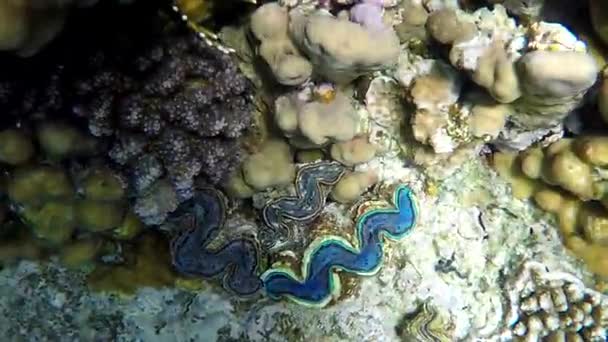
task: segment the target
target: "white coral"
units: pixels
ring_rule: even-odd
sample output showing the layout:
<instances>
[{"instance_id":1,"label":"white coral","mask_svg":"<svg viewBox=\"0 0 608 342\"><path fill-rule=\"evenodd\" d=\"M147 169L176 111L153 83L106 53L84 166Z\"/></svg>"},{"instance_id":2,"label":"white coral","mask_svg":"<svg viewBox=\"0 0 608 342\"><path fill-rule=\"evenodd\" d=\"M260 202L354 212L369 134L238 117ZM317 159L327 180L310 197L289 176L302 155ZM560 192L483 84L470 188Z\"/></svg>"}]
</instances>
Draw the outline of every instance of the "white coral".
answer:
<instances>
[{"instance_id":1,"label":"white coral","mask_svg":"<svg viewBox=\"0 0 608 342\"><path fill-rule=\"evenodd\" d=\"M506 327L500 334L499 339L504 340L509 340L514 336L524 337L528 340L535 340L549 336L555 336L563 334L578 335L578 338L584 337L587 341L605 341L606 335L607 321L603 318L608 311L608 297L588 287L578 278L572 274L558 271L550 271L544 264L534 261L526 261L519 272L510 281L505 288L508 294L509 309L505 317Z\"/></svg>"}]
</instances>

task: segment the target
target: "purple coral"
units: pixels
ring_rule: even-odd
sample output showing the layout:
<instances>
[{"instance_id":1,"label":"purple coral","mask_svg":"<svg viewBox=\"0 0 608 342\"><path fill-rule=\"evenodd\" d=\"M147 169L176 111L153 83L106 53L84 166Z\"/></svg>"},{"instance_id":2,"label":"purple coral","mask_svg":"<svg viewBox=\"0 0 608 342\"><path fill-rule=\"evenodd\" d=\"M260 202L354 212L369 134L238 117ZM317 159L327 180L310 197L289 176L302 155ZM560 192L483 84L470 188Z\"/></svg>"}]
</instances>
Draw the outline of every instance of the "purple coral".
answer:
<instances>
[{"instance_id":1,"label":"purple coral","mask_svg":"<svg viewBox=\"0 0 608 342\"><path fill-rule=\"evenodd\" d=\"M108 154L114 167L130 178L131 193L135 199L146 195L157 181L168 181L180 202L190 197L195 180L212 185L218 184L232 172L239 162L241 153L238 139L251 124L253 87L239 70L236 62L229 56L209 47L188 30L172 27L156 14L159 9L144 1L120 12L109 12L113 25L107 25L107 16L103 16L104 7L100 4L94 18L83 18L78 31L59 39L49 54L28 62L13 61L4 64L7 72L0 76L0 110L5 121L40 115L47 117L70 117L87 125L92 134L104 139L109 147ZM150 217L163 217L167 214L151 213ZM135 16L142 20L132 21ZM32 75L31 80L24 75Z\"/></svg>"},{"instance_id":2,"label":"purple coral","mask_svg":"<svg viewBox=\"0 0 608 342\"><path fill-rule=\"evenodd\" d=\"M387 28L383 21L383 10L384 0L363 0L353 6L350 10L350 20L354 22L358 23L370 29L379 31Z\"/></svg>"},{"instance_id":3,"label":"purple coral","mask_svg":"<svg viewBox=\"0 0 608 342\"><path fill-rule=\"evenodd\" d=\"M155 175L148 174L140 168L141 157L152 154L164 168L163 174L172 184L180 202L191 198L194 185L194 178L200 175L204 183L217 184L224 180L239 163L241 154L237 139L249 127L252 109L252 87L249 82L240 72L231 57L209 48L192 35L164 37L161 43L135 59L135 75L125 78L125 71L113 70L111 65L80 82L80 89L94 89L94 93L105 93L104 101L94 100L78 105L78 112L88 118L91 131L99 135L111 135L117 138L109 155L131 175L135 190L141 193L145 192L143 185L160 176L155 167ZM127 85L123 92L108 92L110 84L112 89Z\"/></svg>"}]
</instances>

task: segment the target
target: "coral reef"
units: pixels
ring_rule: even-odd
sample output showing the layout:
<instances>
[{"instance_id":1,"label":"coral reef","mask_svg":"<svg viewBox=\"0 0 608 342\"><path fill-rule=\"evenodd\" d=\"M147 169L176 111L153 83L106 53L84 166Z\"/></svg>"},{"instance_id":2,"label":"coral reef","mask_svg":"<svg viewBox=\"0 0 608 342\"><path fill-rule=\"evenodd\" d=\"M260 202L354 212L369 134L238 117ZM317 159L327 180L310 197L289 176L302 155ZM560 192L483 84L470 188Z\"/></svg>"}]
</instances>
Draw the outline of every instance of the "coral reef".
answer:
<instances>
[{"instance_id":1,"label":"coral reef","mask_svg":"<svg viewBox=\"0 0 608 342\"><path fill-rule=\"evenodd\" d=\"M227 241L219 246L212 249L210 246L223 228L226 214L225 200L217 190L211 189L203 189L197 191L194 197L184 204L174 214L187 226L178 228L177 236L171 241L171 252L174 266L179 273L191 276L200 276L206 278L221 278L225 289L242 296L252 295L260 289L262 284L257 275L259 253L255 241L243 237Z\"/></svg>"},{"instance_id":2,"label":"coral reef","mask_svg":"<svg viewBox=\"0 0 608 342\"><path fill-rule=\"evenodd\" d=\"M476 158L467 162L455 176L444 181L439 188L440 196L425 195L423 175L411 168L403 169L401 160L395 159L371 163L402 182L408 182L416 192L420 207L425 208L405 244L384 244L385 264L375 277L361 277L356 291L351 291L347 273L341 274L347 298L321 310L307 310L293 303L262 300L243 304L215 286L189 287L188 292L177 288L143 288L127 299L87 290L82 274L67 271L55 263L37 264L26 262L0 270L0 335L26 339L55 340L57 336L78 336L84 340L101 339L134 340L204 339L214 341L303 341L310 340L399 341L397 326L402 326L404 314L416 311L421 303L431 298L440 316L449 317L453 327L451 340L483 339L501 324L503 276L523 257L543 260L580 278L585 276L564 252L554 228L530 206L509 196L508 186ZM338 218L331 224L340 231L352 231L352 220L329 202L323 213ZM164 260L166 242L155 249L149 260L159 273L170 266L170 259ZM229 214L226 229L243 228L243 223ZM257 224L253 217L246 221L254 228ZM480 215L485 231L479 224Z\"/></svg>"},{"instance_id":3,"label":"coral reef","mask_svg":"<svg viewBox=\"0 0 608 342\"><path fill-rule=\"evenodd\" d=\"M4 75L1 83L0 109L9 115L17 117L40 115L50 118L72 116L84 118L93 134L112 146L108 154L114 163L112 167L127 178L138 215L149 225L160 224L177 205L191 196L194 178L200 175L204 183L218 184L228 177L240 162L241 146L237 140L251 124L253 87L239 70L235 60L214 48L210 48L194 34L158 15L158 8L152 3L138 2L115 14L115 23L108 29L103 21L115 9L108 4L99 4L98 16L89 15L78 19L81 33L68 32L57 41L57 48L43 61L37 59L35 77L24 78L11 72ZM78 53L70 55L60 49L79 45ZM132 17L137 16L143 18L139 25L132 25ZM78 147L85 146L66 141L64 146ZM165 203L154 203L166 197ZM52 134L51 130L41 134Z\"/></svg>"},{"instance_id":4,"label":"coral reef","mask_svg":"<svg viewBox=\"0 0 608 342\"><path fill-rule=\"evenodd\" d=\"M396 64L399 52L399 40L392 27L383 25L381 18L381 8L372 4L359 4L352 7L350 16L352 21L340 19L320 10L309 11L294 9L290 11L276 3L270 3L259 7L252 16L251 27L254 35L260 42L259 53L269 66L278 82L287 85L298 85L304 83L311 75L340 84L347 84L361 75L388 68ZM370 15L370 9L374 14Z\"/></svg>"},{"instance_id":5,"label":"coral reef","mask_svg":"<svg viewBox=\"0 0 608 342\"><path fill-rule=\"evenodd\" d=\"M384 237L394 240L400 239L409 232L415 223L417 214L416 203L410 188L402 185L395 190L394 199L395 209L374 209L367 212L358 219L355 230L356 240L352 245L345 239L334 236L327 236L314 241L306 250L302 263L301 274L297 275L290 268L271 268L262 274L264 289L267 295L275 299L286 297L303 305L318 306L325 306L341 292L340 278L334 271L341 270L360 275L372 275L378 272L382 264L383 253L382 248Z\"/></svg>"},{"instance_id":6,"label":"coral reef","mask_svg":"<svg viewBox=\"0 0 608 342\"><path fill-rule=\"evenodd\" d=\"M559 227L566 245L585 261L590 270L605 278L608 274L606 267L607 258L602 255L606 248L604 237L605 232L604 223L608 214L604 205L605 195L602 168L605 164L603 151L606 147L606 138L597 136L581 136L574 139L563 139L544 149L536 147L523 152L519 155L506 153L494 155L494 166L502 176L512 183L514 195L520 198L532 198L543 209L556 215Z\"/></svg>"},{"instance_id":7,"label":"coral reef","mask_svg":"<svg viewBox=\"0 0 608 342\"><path fill-rule=\"evenodd\" d=\"M572 274L561 272L549 271L545 265L537 262L528 261L523 264L520 271L513 278L506 289L509 295L509 308L506 319L508 327L500 337L504 339L541 340L545 338L552 341L605 341L608 321L608 298L600 293L586 287L582 281Z\"/></svg>"},{"instance_id":8,"label":"coral reef","mask_svg":"<svg viewBox=\"0 0 608 342\"><path fill-rule=\"evenodd\" d=\"M265 225L262 229L260 238L265 248L270 248L282 242L296 243L300 240L297 236L294 224L306 224L318 217L325 206L325 202L328 194L324 187L330 187L336 184L344 174L345 170L339 163L322 161L302 166L298 171L295 180L295 196L280 197L267 203L262 210L262 217Z\"/></svg>"},{"instance_id":9,"label":"coral reef","mask_svg":"<svg viewBox=\"0 0 608 342\"><path fill-rule=\"evenodd\" d=\"M356 136L358 129L358 116L349 97L342 92L320 87L312 90L313 94L308 94L306 90L297 93L280 96L275 101L274 119L278 126L293 145L306 148L322 146L328 143L349 141Z\"/></svg>"},{"instance_id":10,"label":"coral reef","mask_svg":"<svg viewBox=\"0 0 608 342\"><path fill-rule=\"evenodd\" d=\"M606 190L608 89L604 67L604 5L595 2L567 5L578 14L591 9L591 22L583 24L554 11L560 1L354 0L298 0L264 1L176 0L169 3L138 1L128 6L100 2L66 21L69 27L49 48L26 61L9 54L0 56L5 71L0 77L0 270L0 334L26 340L57 339L57 327L68 339L268 341L345 340L360 341L605 340L607 272L608 218ZM33 7L34 1L0 3L0 49L32 54L49 41L29 37L32 22L19 22L28 11L47 11L49 4ZM93 325L104 324L71 301L63 318L47 306L63 307L66 298L49 299L38 283L59 281L110 318L100 334L75 330L74 311ZM35 284L15 273L28 265L22 258L38 258L45 262L27 272ZM58 263L72 271L73 279L52 279ZM56 1L58 22L75 1ZM235 8L251 8L249 20L242 18ZM19 312L19 300L36 314ZM521 199L533 198L542 210ZM33 329L32 317L45 322ZM388 243L406 236L407 243ZM26 298L28 290L41 298ZM324 310L302 310L302 305ZM48 33L60 26L48 24Z\"/></svg>"},{"instance_id":11,"label":"coral reef","mask_svg":"<svg viewBox=\"0 0 608 342\"><path fill-rule=\"evenodd\" d=\"M253 34L259 41L258 53L263 60L268 64L275 78L280 84L293 86L302 84L310 78L312 73L312 66L309 61L302 56L291 40L288 35L288 26L289 16L287 10L276 3L269 3L260 7L251 17L251 30Z\"/></svg>"}]
</instances>

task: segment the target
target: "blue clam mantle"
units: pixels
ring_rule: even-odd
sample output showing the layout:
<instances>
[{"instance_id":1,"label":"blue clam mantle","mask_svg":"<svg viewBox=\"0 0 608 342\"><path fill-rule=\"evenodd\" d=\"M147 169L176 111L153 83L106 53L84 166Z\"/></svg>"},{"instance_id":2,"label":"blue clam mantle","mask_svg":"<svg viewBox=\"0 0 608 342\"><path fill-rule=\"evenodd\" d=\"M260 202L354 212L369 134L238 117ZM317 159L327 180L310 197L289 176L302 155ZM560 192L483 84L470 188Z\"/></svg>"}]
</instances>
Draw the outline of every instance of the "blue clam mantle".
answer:
<instances>
[{"instance_id":1,"label":"blue clam mantle","mask_svg":"<svg viewBox=\"0 0 608 342\"><path fill-rule=\"evenodd\" d=\"M262 243L266 248L270 249L275 242L280 238L286 238L290 240L294 240L294 233L289 224L293 222L307 223L319 216L325 206L327 193L323 186L328 187L335 185L343 175L345 170L341 164L334 162L321 161L303 166L298 171L295 182L296 196L285 196L270 202L263 208L262 215L265 225L262 236Z\"/></svg>"},{"instance_id":2,"label":"blue clam mantle","mask_svg":"<svg viewBox=\"0 0 608 342\"><path fill-rule=\"evenodd\" d=\"M171 246L173 265L179 273L206 278L221 278L225 289L241 296L247 296L256 293L261 287L261 281L257 275L258 261L258 250L254 241L244 238L238 238L229 241L219 248L211 250L208 246L219 234L224 225L226 212L225 201L221 193L214 189L204 189L196 192L194 197L183 204L178 211L178 215L186 215L190 217L187 228L172 241Z\"/></svg>"},{"instance_id":3,"label":"blue clam mantle","mask_svg":"<svg viewBox=\"0 0 608 342\"><path fill-rule=\"evenodd\" d=\"M335 271L341 270L359 275L372 275L378 272L382 265L383 257L383 235L392 240L397 240L405 236L414 225L418 214L414 196L410 188L403 185L397 188L394 195L395 209L376 209L368 211L357 220L356 228L357 246L351 246L349 242L342 238L334 236L328 236L315 240L306 250L302 264L301 279L289 268L276 268L267 270L262 276L263 285L268 296L273 299L288 298L298 303L309 306L323 307L330 302L332 298L340 292L340 280Z\"/></svg>"}]
</instances>

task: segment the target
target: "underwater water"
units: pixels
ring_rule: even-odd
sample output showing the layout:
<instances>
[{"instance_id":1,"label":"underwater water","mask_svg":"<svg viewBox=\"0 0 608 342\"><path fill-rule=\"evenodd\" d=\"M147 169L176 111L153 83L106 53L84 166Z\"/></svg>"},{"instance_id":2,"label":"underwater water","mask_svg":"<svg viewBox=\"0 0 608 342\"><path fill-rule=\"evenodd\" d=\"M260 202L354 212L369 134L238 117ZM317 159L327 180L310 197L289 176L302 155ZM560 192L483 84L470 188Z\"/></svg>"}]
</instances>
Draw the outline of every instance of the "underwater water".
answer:
<instances>
[{"instance_id":1,"label":"underwater water","mask_svg":"<svg viewBox=\"0 0 608 342\"><path fill-rule=\"evenodd\" d=\"M416 342L485 341L608 341L608 72L608 3L602 0L132 0L80 1L0 0L0 341L324 341L393 341Z\"/></svg>"}]
</instances>

